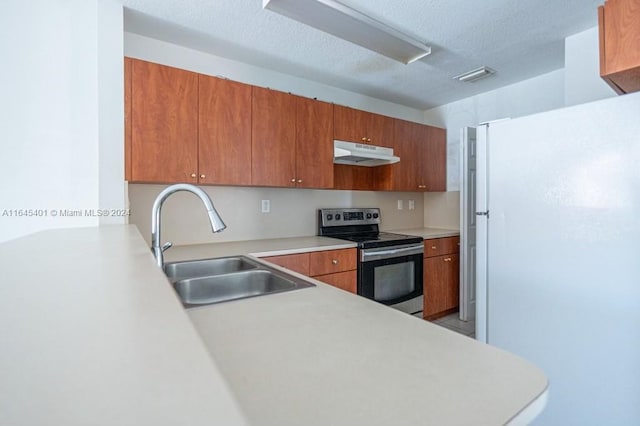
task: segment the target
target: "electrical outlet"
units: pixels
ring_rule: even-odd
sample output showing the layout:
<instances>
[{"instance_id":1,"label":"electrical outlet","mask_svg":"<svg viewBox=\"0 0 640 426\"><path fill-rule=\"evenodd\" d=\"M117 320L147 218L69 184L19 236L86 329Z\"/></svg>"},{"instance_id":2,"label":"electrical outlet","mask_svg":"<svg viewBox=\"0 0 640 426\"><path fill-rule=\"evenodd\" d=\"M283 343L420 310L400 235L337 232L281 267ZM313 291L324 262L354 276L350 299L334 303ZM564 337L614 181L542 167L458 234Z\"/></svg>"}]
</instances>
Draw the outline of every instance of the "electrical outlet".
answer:
<instances>
[{"instance_id":1,"label":"electrical outlet","mask_svg":"<svg viewBox=\"0 0 640 426\"><path fill-rule=\"evenodd\" d=\"M399 210L403 210L403 200L397 200L397 209Z\"/></svg>"},{"instance_id":2,"label":"electrical outlet","mask_svg":"<svg viewBox=\"0 0 640 426\"><path fill-rule=\"evenodd\" d=\"M261 203L261 212L264 213L269 213L270 211L270 200L262 200Z\"/></svg>"},{"instance_id":3,"label":"electrical outlet","mask_svg":"<svg viewBox=\"0 0 640 426\"><path fill-rule=\"evenodd\" d=\"M408 200L408 209L411 210L415 210L415 200Z\"/></svg>"}]
</instances>

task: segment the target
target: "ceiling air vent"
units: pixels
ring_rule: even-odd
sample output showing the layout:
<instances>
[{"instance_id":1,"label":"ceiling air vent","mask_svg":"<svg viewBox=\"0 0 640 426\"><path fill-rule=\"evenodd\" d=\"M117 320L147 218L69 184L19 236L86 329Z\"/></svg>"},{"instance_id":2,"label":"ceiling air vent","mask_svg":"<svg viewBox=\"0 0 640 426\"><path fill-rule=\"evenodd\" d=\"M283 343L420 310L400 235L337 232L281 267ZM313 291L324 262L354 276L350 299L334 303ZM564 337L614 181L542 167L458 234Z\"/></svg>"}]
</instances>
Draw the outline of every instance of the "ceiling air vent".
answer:
<instances>
[{"instance_id":1,"label":"ceiling air vent","mask_svg":"<svg viewBox=\"0 0 640 426\"><path fill-rule=\"evenodd\" d=\"M464 82L474 82L489 76L495 73L496 71L486 66L482 66L482 67L466 72L457 76L453 77L454 80L458 80Z\"/></svg>"}]
</instances>

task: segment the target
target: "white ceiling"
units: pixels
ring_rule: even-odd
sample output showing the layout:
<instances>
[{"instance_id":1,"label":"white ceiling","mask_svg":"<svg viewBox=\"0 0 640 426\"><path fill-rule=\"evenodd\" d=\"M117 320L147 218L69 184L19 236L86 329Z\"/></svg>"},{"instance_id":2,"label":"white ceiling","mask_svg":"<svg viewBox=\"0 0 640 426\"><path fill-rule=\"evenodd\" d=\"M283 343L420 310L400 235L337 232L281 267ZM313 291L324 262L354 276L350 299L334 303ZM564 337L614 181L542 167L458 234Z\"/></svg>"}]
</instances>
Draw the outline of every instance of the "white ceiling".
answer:
<instances>
[{"instance_id":1,"label":"white ceiling","mask_svg":"<svg viewBox=\"0 0 640 426\"><path fill-rule=\"evenodd\" d=\"M125 7L125 30L190 47L217 55L315 81L414 108L426 109L500 87L564 67L564 41L566 37L597 25L597 7L603 0L339 0L353 8L431 45L433 53L419 61L405 65L262 8L262 0L120 0ZM486 64L497 71L496 75L474 83L455 82L452 77Z\"/></svg>"}]
</instances>

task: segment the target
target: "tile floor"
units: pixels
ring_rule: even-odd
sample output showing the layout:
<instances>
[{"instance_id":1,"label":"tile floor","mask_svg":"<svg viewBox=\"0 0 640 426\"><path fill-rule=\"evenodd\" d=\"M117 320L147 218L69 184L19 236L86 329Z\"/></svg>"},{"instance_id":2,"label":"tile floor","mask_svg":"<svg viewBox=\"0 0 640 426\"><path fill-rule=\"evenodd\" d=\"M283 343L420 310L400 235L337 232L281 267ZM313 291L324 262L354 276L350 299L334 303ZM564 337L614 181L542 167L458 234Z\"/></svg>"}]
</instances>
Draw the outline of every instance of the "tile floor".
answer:
<instances>
[{"instance_id":1,"label":"tile floor","mask_svg":"<svg viewBox=\"0 0 640 426\"><path fill-rule=\"evenodd\" d=\"M435 324L446 328L452 331L460 333L472 338L475 338L475 320L470 321L466 322L459 319L459 313L455 313L435 320L431 322Z\"/></svg>"}]
</instances>

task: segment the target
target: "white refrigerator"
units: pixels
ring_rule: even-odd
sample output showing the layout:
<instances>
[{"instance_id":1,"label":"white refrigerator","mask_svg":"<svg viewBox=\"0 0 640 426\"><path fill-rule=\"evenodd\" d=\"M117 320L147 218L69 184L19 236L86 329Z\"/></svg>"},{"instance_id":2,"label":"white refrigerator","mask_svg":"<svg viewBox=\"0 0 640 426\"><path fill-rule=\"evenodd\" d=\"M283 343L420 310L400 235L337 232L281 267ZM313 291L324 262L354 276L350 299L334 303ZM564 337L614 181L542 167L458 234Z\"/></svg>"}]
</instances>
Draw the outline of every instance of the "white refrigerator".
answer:
<instances>
[{"instance_id":1,"label":"white refrigerator","mask_svg":"<svg viewBox=\"0 0 640 426\"><path fill-rule=\"evenodd\" d=\"M640 97L638 93L478 127L477 203L477 338L524 357L545 371L550 381L548 405L534 425L640 425Z\"/></svg>"}]
</instances>

